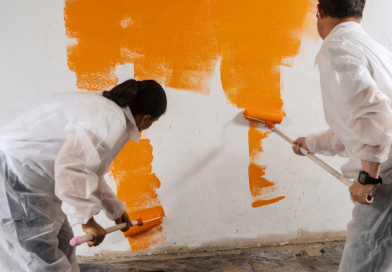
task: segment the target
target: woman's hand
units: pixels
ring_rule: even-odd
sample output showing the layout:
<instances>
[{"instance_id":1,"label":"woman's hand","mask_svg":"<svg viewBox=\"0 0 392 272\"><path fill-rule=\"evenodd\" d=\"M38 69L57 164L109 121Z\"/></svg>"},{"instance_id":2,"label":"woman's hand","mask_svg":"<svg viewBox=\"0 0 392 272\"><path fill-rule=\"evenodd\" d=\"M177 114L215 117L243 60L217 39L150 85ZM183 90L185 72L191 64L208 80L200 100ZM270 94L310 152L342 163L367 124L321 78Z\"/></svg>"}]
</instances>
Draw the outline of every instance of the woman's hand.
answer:
<instances>
[{"instance_id":1,"label":"woman's hand","mask_svg":"<svg viewBox=\"0 0 392 272\"><path fill-rule=\"evenodd\" d=\"M122 232L126 232L132 225L131 220L129 218L127 213L125 211L119 218L115 220L116 225L123 223L127 223L127 226L125 228L121 229Z\"/></svg>"},{"instance_id":2,"label":"woman's hand","mask_svg":"<svg viewBox=\"0 0 392 272\"><path fill-rule=\"evenodd\" d=\"M100 244L101 244L105 237L106 233L105 229L102 228L99 224L95 222L94 218L92 217L86 224L82 224L82 228L85 233L87 234L91 234L94 236L94 240L92 241L88 241L87 243L89 247L96 246L97 246Z\"/></svg>"},{"instance_id":3,"label":"woman's hand","mask_svg":"<svg viewBox=\"0 0 392 272\"><path fill-rule=\"evenodd\" d=\"M294 146L292 148L295 154L302 156L306 156L300 151L300 147L301 147L307 150L308 150L308 148L306 144L306 137L300 137L292 143L294 143Z\"/></svg>"}]
</instances>

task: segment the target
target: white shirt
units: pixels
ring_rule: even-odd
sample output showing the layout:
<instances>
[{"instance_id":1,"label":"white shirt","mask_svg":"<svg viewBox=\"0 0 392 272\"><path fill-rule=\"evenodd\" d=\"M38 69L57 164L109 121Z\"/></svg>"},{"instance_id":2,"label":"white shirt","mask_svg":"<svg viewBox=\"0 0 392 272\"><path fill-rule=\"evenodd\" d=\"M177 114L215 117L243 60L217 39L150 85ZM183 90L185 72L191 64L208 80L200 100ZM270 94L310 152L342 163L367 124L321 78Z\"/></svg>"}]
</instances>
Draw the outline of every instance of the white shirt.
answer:
<instances>
[{"instance_id":1,"label":"white shirt","mask_svg":"<svg viewBox=\"0 0 392 272\"><path fill-rule=\"evenodd\" d=\"M320 73L321 88L326 121L330 128L329 130L315 134L307 135L307 146L311 152L332 156L337 155L349 158L349 162L342 166L342 173L349 178L357 178L359 172L362 168L361 160L382 163L381 171L386 171L392 168L392 162L390 154L392 139L392 111L390 105L392 97L392 54L381 45L368 36L360 24L353 22L347 22L337 25L324 41L316 60Z\"/></svg>"},{"instance_id":2,"label":"white shirt","mask_svg":"<svg viewBox=\"0 0 392 272\"><path fill-rule=\"evenodd\" d=\"M131 139L138 143L139 135L134 118L129 108L122 108L99 93L75 92L55 94L41 101L12 122L0 129L0 152L17 159L21 164L14 168L17 174L23 175L20 170L26 167L38 174L23 179L22 182L34 187L45 188L46 193L59 202L62 201L62 209L69 219L71 225L86 223L93 216L103 209L109 219L113 220L118 218L126 209L125 203L119 200L104 180L104 176L109 170L110 164L127 142Z\"/></svg>"}]
</instances>

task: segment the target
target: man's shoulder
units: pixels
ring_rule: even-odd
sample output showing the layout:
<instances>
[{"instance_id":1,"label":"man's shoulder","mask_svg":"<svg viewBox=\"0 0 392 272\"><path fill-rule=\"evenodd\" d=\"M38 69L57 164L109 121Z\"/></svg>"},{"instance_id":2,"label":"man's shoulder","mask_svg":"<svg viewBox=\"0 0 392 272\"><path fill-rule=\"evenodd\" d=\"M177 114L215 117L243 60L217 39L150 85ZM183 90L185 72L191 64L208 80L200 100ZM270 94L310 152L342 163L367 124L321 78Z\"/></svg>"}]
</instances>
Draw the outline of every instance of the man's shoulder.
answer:
<instances>
[{"instance_id":1,"label":"man's shoulder","mask_svg":"<svg viewBox=\"0 0 392 272\"><path fill-rule=\"evenodd\" d=\"M328 65L333 69L336 69L342 65L345 70L349 64L358 66L367 67L368 63L368 57L367 53L368 51L366 47L363 43L358 42L358 40L354 39L348 35L337 35L325 46L322 54L321 54L324 59L327 60Z\"/></svg>"},{"instance_id":2,"label":"man's shoulder","mask_svg":"<svg viewBox=\"0 0 392 272\"><path fill-rule=\"evenodd\" d=\"M339 55L349 55L347 56L354 55L363 54L363 46L354 39L348 36L336 36L325 46L326 56L330 58Z\"/></svg>"},{"instance_id":3,"label":"man's shoulder","mask_svg":"<svg viewBox=\"0 0 392 272\"><path fill-rule=\"evenodd\" d=\"M392 56L391 52L382 45L368 35L362 27L359 25L355 27L349 27L345 30L340 31L334 35L333 39L325 46L325 55L328 59L332 59L344 56L357 59L363 61L371 55L384 55L388 58Z\"/></svg>"}]
</instances>

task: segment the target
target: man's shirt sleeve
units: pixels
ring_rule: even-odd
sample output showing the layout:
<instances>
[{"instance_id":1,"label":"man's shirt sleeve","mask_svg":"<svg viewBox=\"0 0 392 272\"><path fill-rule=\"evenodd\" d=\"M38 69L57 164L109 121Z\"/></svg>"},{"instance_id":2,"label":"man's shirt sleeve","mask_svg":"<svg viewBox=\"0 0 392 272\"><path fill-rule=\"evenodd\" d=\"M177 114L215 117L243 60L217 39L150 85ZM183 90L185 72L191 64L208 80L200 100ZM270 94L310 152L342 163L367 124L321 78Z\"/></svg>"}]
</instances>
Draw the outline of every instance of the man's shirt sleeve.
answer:
<instances>
[{"instance_id":1,"label":"man's shirt sleeve","mask_svg":"<svg viewBox=\"0 0 392 272\"><path fill-rule=\"evenodd\" d=\"M328 59L332 70L330 74L331 80L337 82L331 88L331 98L339 105L336 109L346 126L352 130L354 144L351 148L351 153L359 159L367 161L381 163L387 160L392 141L392 111L390 107L390 100L385 94L381 92L373 78L365 56L361 52L355 48L350 47L350 44L344 42L336 46L332 43L328 50Z\"/></svg>"},{"instance_id":2,"label":"man's shirt sleeve","mask_svg":"<svg viewBox=\"0 0 392 272\"><path fill-rule=\"evenodd\" d=\"M345 151L345 147L342 143L336 136L331 129L317 133L313 133L308 135L306 141L307 146L309 151L313 153L321 154L327 156L331 156L338 155L342 157L348 157Z\"/></svg>"}]
</instances>

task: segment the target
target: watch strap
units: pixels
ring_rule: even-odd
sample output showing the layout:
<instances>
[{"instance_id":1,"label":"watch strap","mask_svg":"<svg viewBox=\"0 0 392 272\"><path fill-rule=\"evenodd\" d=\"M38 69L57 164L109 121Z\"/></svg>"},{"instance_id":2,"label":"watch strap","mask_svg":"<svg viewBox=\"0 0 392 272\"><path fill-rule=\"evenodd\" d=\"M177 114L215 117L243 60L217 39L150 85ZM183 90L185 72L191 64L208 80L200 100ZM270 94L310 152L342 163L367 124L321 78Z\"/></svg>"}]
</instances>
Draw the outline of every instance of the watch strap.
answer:
<instances>
[{"instance_id":1,"label":"watch strap","mask_svg":"<svg viewBox=\"0 0 392 272\"><path fill-rule=\"evenodd\" d=\"M362 185L378 184L382 184L382 179L381 177L377 178L372 178L367 172L363 171L362 170L359 174L358 179L359 183L364 184Z\"/></svg>"}]
</instances>

